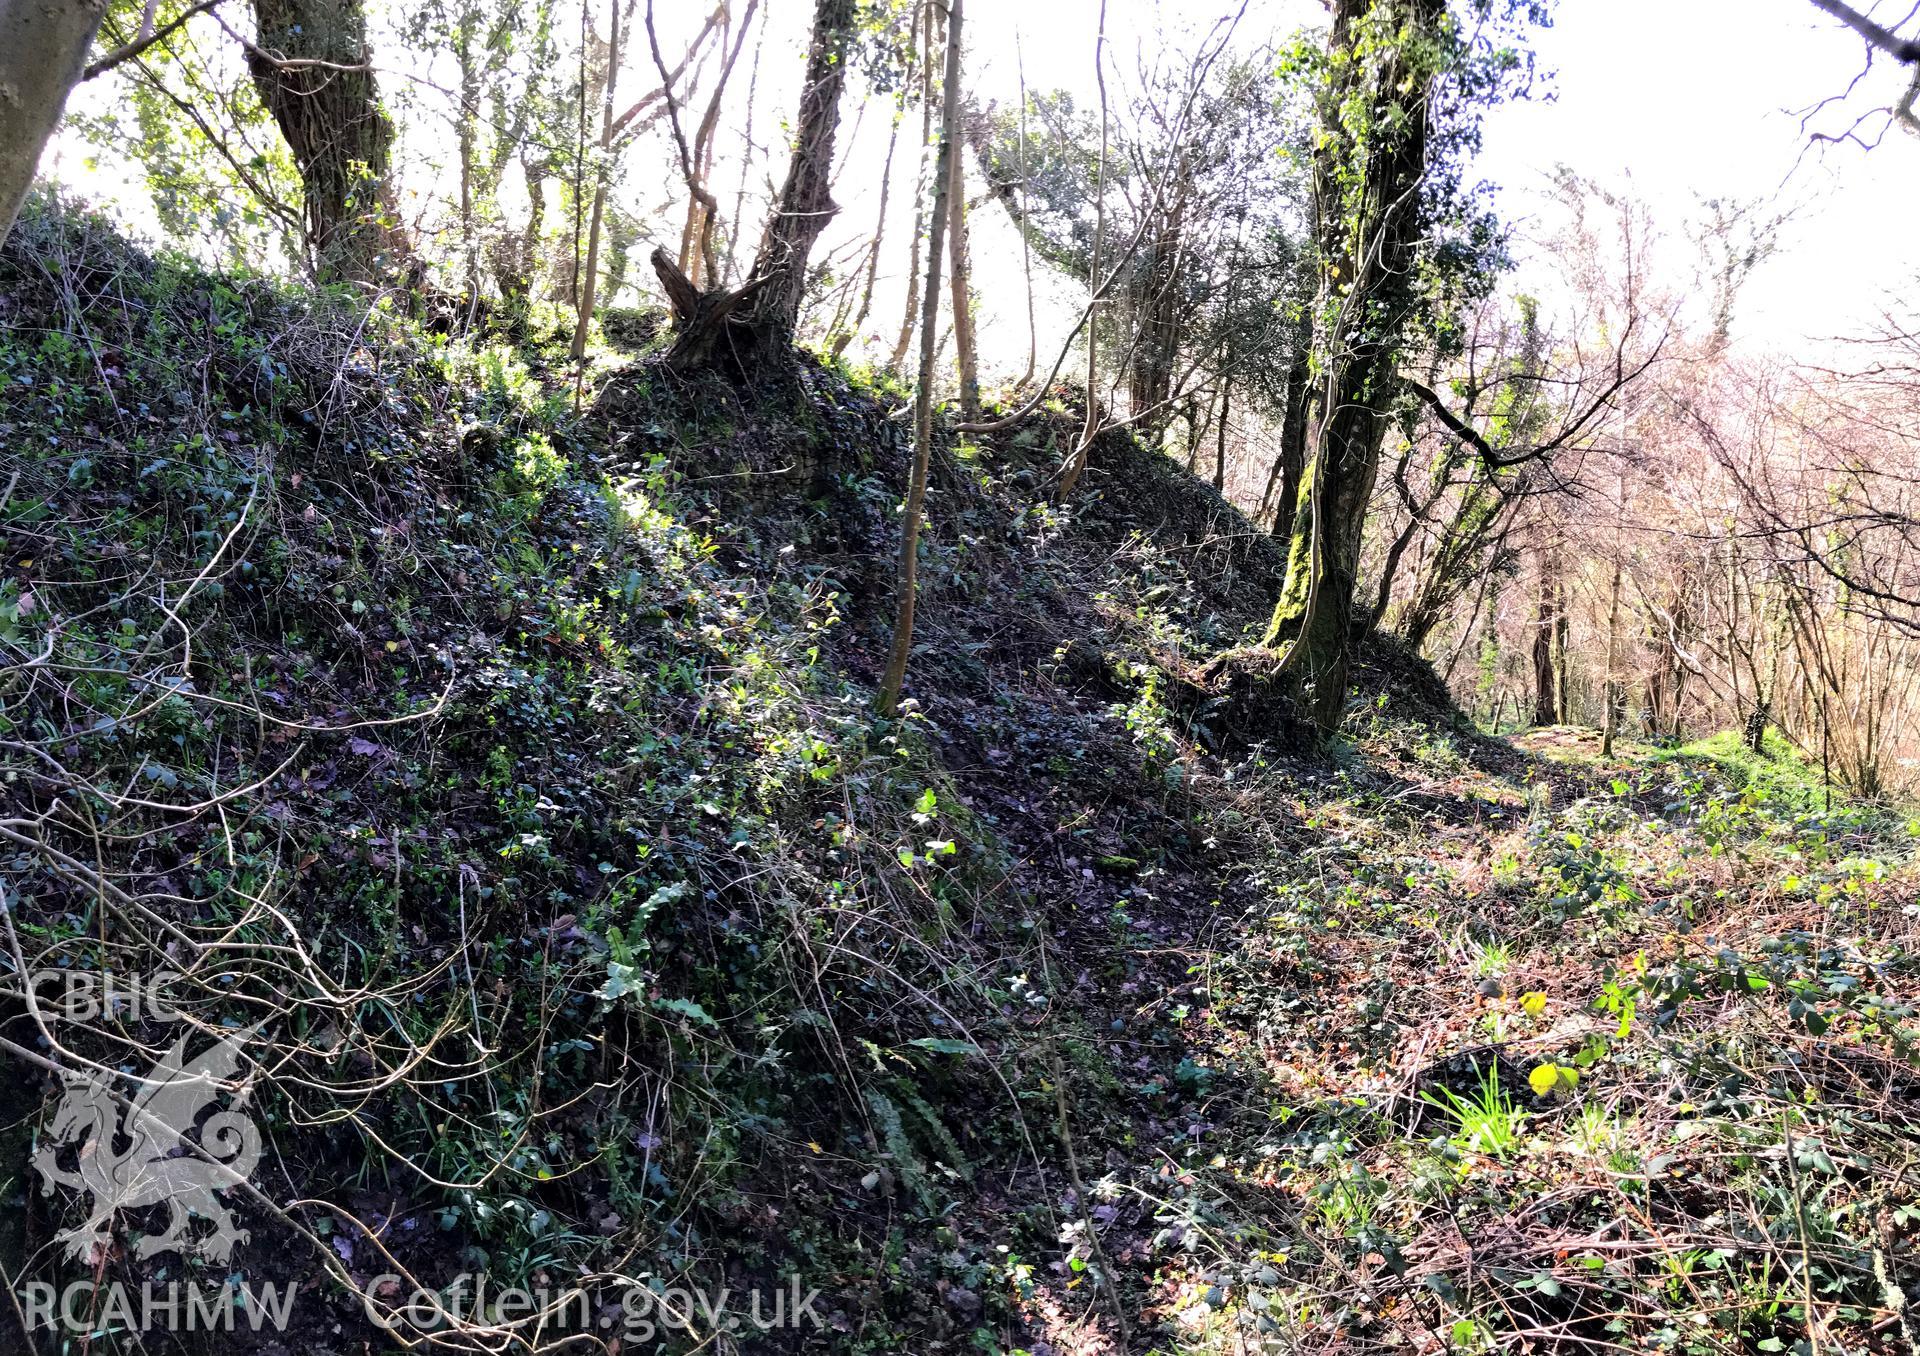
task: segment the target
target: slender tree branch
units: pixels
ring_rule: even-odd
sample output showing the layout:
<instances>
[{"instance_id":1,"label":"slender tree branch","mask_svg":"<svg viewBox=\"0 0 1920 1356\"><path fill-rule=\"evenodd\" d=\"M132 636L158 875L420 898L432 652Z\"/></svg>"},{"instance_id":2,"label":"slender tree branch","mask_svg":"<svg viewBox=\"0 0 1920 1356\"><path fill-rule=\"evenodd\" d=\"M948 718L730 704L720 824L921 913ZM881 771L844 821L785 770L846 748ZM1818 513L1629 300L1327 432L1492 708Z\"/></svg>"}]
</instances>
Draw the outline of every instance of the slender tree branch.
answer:
<instances>
[{"instance_id":1,"label":"slender tree branch","mask_svg":"<svg viewBox=\"0 0 1920 1356\"><path fill-rule=\"evenodd\" d=\"M81 75L81 82L89 81L140 55L152 47L164 41L193 18L214 8L222 0L202 0L156 30L143 24L142 35L104 55L84 68Z\"/></svg>"},{"instance_id":2,"label":"slender tree branch","mask_svg":"<svg viewBox=\"0 0 1920 1356\"><path fill-rule=\"evenodd\" d=\"M613 128L616 139L623 138L631 125L656 103L666 99L671 107L672 86L682 77L698 55L709 37L729 11L729 0L722 0L715 7L677 65L669 72L660 61L655 41L655 57L663 78L663 84L644 96L615 118Z\"/></svg>"},{"instance_id":3,"label":"slender tree branch","mask_svg":"<svg viewBox=\"0 0 1920 1356\"><path fill-rule=\"evenodd\" d=\"M1620 391L1650 369L1659 358L1665 343L1665 335L1644 361L1629 369L1623 357L1627 335L1623 335L1621 348L1616 354L1613 376L1605 388L1552 438L1517 453L1503 454L1481 434L1451 409L1438 393L1416 378L1403 374L1399 378L1402 385L1430 409L1450 433L1473 450L1490 469L1506 469L1542 458L1575 441L1611 403ZM1627 330L1629 335L1634 323L1629 321Z\"/></svg>"},{"instance_id":4,"label":"slender tree branch","mask_svg":"<svg viewBox=\"0 0 1920 1356\"><path fill-rule=\"evenodd\" d=\"M1867 15L1838 0L1810 0L1814 6L1845 24L1872 46L1890 55L1904 64L1920 64L1920 38L1905 38L1876 22Z\"/></svg>"}]
</instances>

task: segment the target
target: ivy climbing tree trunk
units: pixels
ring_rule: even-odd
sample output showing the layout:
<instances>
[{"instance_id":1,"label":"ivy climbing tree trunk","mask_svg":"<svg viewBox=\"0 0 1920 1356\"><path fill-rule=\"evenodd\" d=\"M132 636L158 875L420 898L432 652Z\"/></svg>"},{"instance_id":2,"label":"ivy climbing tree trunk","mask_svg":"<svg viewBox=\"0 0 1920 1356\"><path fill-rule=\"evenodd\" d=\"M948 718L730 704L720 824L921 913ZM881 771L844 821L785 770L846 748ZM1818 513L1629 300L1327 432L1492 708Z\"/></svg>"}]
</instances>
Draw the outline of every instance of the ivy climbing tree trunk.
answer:
<instances>
[{"instance_id":1,"label":"ivy climbing tree trunk","mask_svg":"<svg viewBox=\"0 0 1920 1356\"><path fill-rule=\"evenodd\" d=\"M807 266L813 244L837 209L829 193L844 75L855 31L854 0L817 0L793 148L788 171L748 281L766 280L752 306L751 322L763 335L789 341L797 325L807 283Z\"/></svg>"},{"instance_id":2,"label":"ivy climbing tree trunk","mask_svg":"<svg viewBox=\"0 0 1920 1356\"><path fill-rule=\"evenodd\" d=\"M360 0L252 0L257 36L246 57L254 84L287 143L302 179L309 248L316 274L322 281L382 284L419 281L418 265L398 217L390 180L393 127L380 105Z\"/></svg>"},{"instance_id":3,"label":"ivy climbing tree trunk","mask_svg":"<svg viewBox=\"0 0 1920 1356\"><path fill-rule=\"evenodd\" d=\"M1265 638L1267 647L1283 646L1280 670L1286 688L1322 732L1331 732L1341 717L1351 657L1353 613L1364 522L1378 471L1406 315L1416 302L1413 277L1421 226L1419 192L1424 172L1434 66L1419 53L1446 20L1445 0L1335 0L1314 165L1314 227L1321 261L1314 344L1316 418L1300 508L1292 527L1287 577Z\"/></svg>"},{"instance_id":4,"label":"ivy climbing tree trunk","mask_svg":"<svg viewBox=\"0 0 1920 1356\"><path fill-rule=\"evenodd\" d=\"M814 242L838 208L829 196L841 92L855 33L855 0L817 0L789 168L752 268L740 289L702 288L662 250L656 248L651 259L672 304L677 335L666 361L671 368L685 372L727 358L743 378L766 366L783 364L797 326L808 280L807 265Z\"/></svg>"}]
</instances>

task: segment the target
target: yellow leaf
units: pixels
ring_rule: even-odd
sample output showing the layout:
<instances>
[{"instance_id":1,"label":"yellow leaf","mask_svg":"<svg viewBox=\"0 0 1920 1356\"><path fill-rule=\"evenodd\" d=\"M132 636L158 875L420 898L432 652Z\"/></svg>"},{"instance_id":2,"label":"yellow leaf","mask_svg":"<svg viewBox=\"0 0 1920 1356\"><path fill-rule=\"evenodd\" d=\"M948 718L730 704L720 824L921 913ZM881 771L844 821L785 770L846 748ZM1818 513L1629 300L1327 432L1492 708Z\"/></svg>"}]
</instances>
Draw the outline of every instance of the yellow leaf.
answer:
<instances>
[{"instance_id":1,"label":"yellow leaf","mask_svg":"<svg viewBox=\"0 0 1920 1356\"><path fill-rule=\"evenodd\" d=\"M1524 1013L1530 1017L1538 1018L1544 1013L1547 1003L1547 997L1544 992L1532 991L1522 995L1520 1005Z\"/></svg>"},{"instance_id":2,"label":"yellow leaf","mask_svg":"<svg viewBox=\"0 0 1920 1356\"><path fill-rule=\"evenodd\" d=\"M1556 1065L1549 1063L1535 1067L1529 1074L1528 1079L1530 1086L1536 1095L1545 1096L1559 1084L1560 1071Z\"/></svg>"},{"instance_id":3,"label":"yellow leaf","mask_svg":"<svg viewBox=\"0 0 1920 1356\"><path fill-rule=\"evenodd\" d=\"M824 1153L823 1147L818 1143L813 1141L809 1141L806 1146L816 1155Z\"/></svg>"}]
</instances>

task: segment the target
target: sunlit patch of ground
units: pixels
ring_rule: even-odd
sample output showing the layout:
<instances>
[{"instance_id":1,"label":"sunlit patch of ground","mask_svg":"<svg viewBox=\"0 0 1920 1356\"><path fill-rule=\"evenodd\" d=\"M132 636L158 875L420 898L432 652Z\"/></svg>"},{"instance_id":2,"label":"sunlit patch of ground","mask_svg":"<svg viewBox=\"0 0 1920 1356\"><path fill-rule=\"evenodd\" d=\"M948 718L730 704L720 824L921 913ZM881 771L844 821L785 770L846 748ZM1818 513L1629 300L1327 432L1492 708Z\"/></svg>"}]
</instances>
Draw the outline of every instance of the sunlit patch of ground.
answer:
<instances>
[{"instance_id":1,"label":"sunlit patch of ground","mask_svg":"<svg viewBox=\"0 0 1920 1356\"><path fill-rule=\"evenodd\" d=\"M1184 1163L1193 1177L1184 1208L1198 1223L1161 1280L1190 1350L1663 1350L1697 1352L1892 1349L1920 1271L1902 1259L1920 1223L1920 1179L1911 1168L1920 1115L1912 838L1898 816L1876 806L1827 805L1802 764L1752 769L1622 743L1603 764L1596 732L1554 727L1511 739L1518 764L1383 757L1312 808L1325 837L1269 878L1273 903L1248 928L1240 951L1215 961L1202 1031L1221 1066L1253 1074L1208 1111L1214 1129Z\"/></svg>"}]
</instances>

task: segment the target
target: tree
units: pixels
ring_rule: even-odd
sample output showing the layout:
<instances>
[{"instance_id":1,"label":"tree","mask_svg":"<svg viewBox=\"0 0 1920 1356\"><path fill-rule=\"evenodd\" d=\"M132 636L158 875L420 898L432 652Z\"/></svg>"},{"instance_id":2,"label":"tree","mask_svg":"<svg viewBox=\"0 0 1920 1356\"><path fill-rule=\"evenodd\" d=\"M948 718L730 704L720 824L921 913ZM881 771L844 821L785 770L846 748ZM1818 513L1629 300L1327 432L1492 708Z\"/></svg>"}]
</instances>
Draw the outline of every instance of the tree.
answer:
<instances>
[{"instance_id":1,"label":"tree","mask_svg":"<svg viewBox=\"0 0 1920 1356\"><path fill-rule=\"evenodd\" d=\"M1211 428L1217 456L1221 386L1233 384L1230 408L1266 408L1282 383L1286 273L1298 252L1301 178L1296 162L1279 152L1302 139L1294 110L1272 95L1272 53L1227 54L1235 20L1225 19L1187 61L1158 62L1140 72L1134 93L1107 119L1079 113L1068 93L1036 96L1012 111L972 108L966 134L993 197L1003 205L1029 251L1093 289L1091 245L1124 242L1110 262L1117 282L1097 305L1096 342L1109 375L1099 399L1150 443L1162 442L1175 417L1185 411L1190 453ZM1102 127L1108 131L1109 155L1100 157Z\"/></svg>"},{"instance_id":2,"label":"tree","mask_svg":"<svg viewBox=\"0 0 1920 1356\"><path fill-rule=\"evenodd\" d=\"M808 282L807 265L813 244L837 209L829 193L841 95L854 31L854 0L817 0L794 145L787 173L748 282L765 282L753 308L751 323L762 336L790 343Z\"/></svg>"},{"instance_id":3,"label":"tree","mask_svg":"<svg viewBox=\"0 0 1920 1356\"><path fill-rule=\"evenodd\" d=\"M948 209L951 214L948 241L950 253L952 300L952 319L958 372L960 413L963 420L977 420L980 414L980 390L976 341L970 277L964 154L949 155ZM949 57L947 67L950 77L956 77L962 68L957 35L950 29L948 35Z\"/></svg>"},{"instance_id":4,"label":"tree","mask_svg":"<svg viewBox=\"0 0 1920 1356\"><path fill-rule=\"evenodd\" d=\"M1365 526L1392 407L1401 395L1400 360L1419 340L1443 353L1455 342L1455 316L1486 295L1506 253L1498 225L1463 182L1464 160L1478 144L1481 110L1526 88L1530 68L1501 30L1547 18L1538 3L1476 4L1470 37L1442 0L1338 0L1324 50L1300 44L1289 63L1312 82L1319 132L1313 147L1313 229L1319 285L1314 308L1312 438L1289 543L1287 575L1262 645L1277 656L1271 674L1324 734L1339 724L1353 642L1371 622L1364 613L1357 628L1353 608ZM1216 680L1235 657L1224 655L1209 672Z\"/></svg>"},{"instance_id":5,"label":"tree","mask_svg":"<svg viewBox=\"0 0 1920 1356\"><path fill-rule=\"evenodd\" d=\"M829 192L842 89L856 32L854 0L817 0L789 166L752 269L740 289L699 288L663 249L655 249L651 260L672 305L677 337L666 359L669 367L684 372L712 364L724 350L745 369L782 361L791 344L809 279L808 264L812 246L837 209ZM681 156L691 185L696 183L691 150L681 138ZM708 229L715 213L708 205Z\"/></svg>"},{"instance_id":6,"label":"tree","mask_svg":"<svg viewBox=\"0 0 1920 1356\"><path fill-rule=\"evenodd\" d=\"M1565 641L1567 624L1559 544L1556 540L1540 553L1536 616L1530 650L1534 686L1533 725L1542 726L1559 724L1566 712L1562 694L1566 667ZM1559 653L1559 666L1555 662L1556 649Z\"/></svg>"},{"instance_id":7,"label":"tree","mask_svg":"<svg viewBox=\"0 0 1920 1356\"><path fill-rule=\"evenodd\" d=\"M1262 513L1272 512L1272 534L1281 541L1290 541L1299 501L1305 465L1312 391L1311 350L1311 319L1304 299L1295 306L1296 314L1286 322L1283 371L1286 377L1279 393L1280 430L1277 451L1271 466L1261 508Z\"/></svg>"},{"instance_id":8,"label":"tree","mask_svg":"<svg viewBox=\"0 0 1920 1356\"><path fill-rule=\"evenodd\" d=\"M1025 99L1015 113L974 110L966 132L994 198L1003 204L1030 250L1088 288L1085 307L1049 370L1019 409L986 420L961 419L962 432L992 432L1016 425L1044 401L1073 344L1086 335L1086 419L1063 468L1057 493L1068 498L1085 469L1095 437L1105 429L1133 426L1158 439L1175 413L1185 408L1191 443L1200 437L1199 409L1215 410L1228 367L1259 371L1270 353L1262 344L1241 342L1271 328L1273 309L1255 287L1240 287L1236 256L1244 237L1270 234L1262 193L1278 161L1269 63L1223 63L1245 8L1215 22L1189 58L1143 72L1141 92L1116 112L1110 97L1104 11L1094 33L1099 114L1080 114L1065 92ZM1036 114L1044 132L1029 137L1028 114ZM1119 398L1123 382L1131 399L1124 409Z\"/></svg>"},{"instance_id":9,"label":"tree","mask_svg":"<svg viewBox=\"0 0 1920 1356\"><path fill-rule=\"evenodd\" d=\"M1279 672L1300 706L1323 732L1336 727L1344 705L1362 533L1374 485L1404 338L1418 300L1415 278L1424 217L1421 189L1427 170L1433 87L1448 57L1444 0L1337 0L1320 72L1320 141L1314 153L1314 227L1321 271L1313 355L1316 390L1316 428L1289 548L1288 574L1265 637L1266 646L1285 645Z\"/></svg>"},{"instance_id":10,"label":"tree","mask_svg":"<svg viewBox=\"0 0 1920 1356\"><path fill-rule=\"evenodd\" d=\"M919 166L914 191L914 219L908 242L909 270L906 297L899 335L887 363L890 370L899 371L904 363L919 312L921 246L925 226L926 180L930 170L933 144L933 24L931 3L920 6L919 43L920 100L922 113Z\"/></svg>"},{"instance_id":11,"label":"tree","mask_svg":"<svg viewBox=\"0 0 1920 1356\"><path fill-rule=\"evenodd\" d=\"M1862 39L1866 49L1865 67L1843 93L1818 102L1803 119L1803 125L1830 104L1845 99L1872 68L1876 57L1884 54L1913 72L1900 99L1893 106L1873 109L1861 114L1843 133L1815 133L1815 141L1850 141L1868 148L1878 144L1878 134L1871 143L1862 137L1860 129L1878 114L1887 117L1878 130L1882 134L1889 123L1897 123L1912 133L1920 134L1920 114L1916 114L1916 105L1920 100L1920 35L1898 31L1911 23L1919 11L1911 10L1892 29L1842 0L1810 0L1815 7L1843 23Z\"/></svg>"},{"instance_id":12,"label":"tree","mask_svg":"<svg viewBox=\"0 0 1920 1356\"><path fill-rule=\"evenodd\" d=\"M315 273L322 281L382 285L419 272L411 244L398 218L390 177L394 129L380 103L360 0L253 0L257 39L247 46L247 63L256 88L291 150L302 180L309 252Z\"/></svg>"},{"instance_id":13,"label":"tree","mask_svg":"<svg viewBox=\"0 0 1920 1356\"><path fill-rule=\"evenodd\" d=\"M941 259L950 214L946 200L954 182L949 167L958 154L960 47L963 13L962 0L948 0L947 16L948 38L940 140L933 177L934 189L928 244L915 402L914 455L905 502L896 584L896 614L887 666L876 699L876 709L884 716L892 716L897 708L911 651L916 599L918 539L931 458L933 384L939 303Z\"/></svg>"},{"instance_id":14,"label":"tree","mask_svg":"<svg viewBox=\"0 0 1920 1356\"><path fill-rule=\"evenodd\" d=\"M614 134L616 81L621 51L621 13L619 0L609 0L609 35L606 48L606 70L602 92L602 126L598 148L587 248L576 300L576 324L570 348L570 356L575 365L583 362L594 310L603 226L606 209L608 165Z\"/></svg>"},{"instance_id":15,"label":"tree","mask_svg":"<svg viewBox=\"0 0 1920 1356\"><path fill-rule=\"evenodd\" d=\"M79 81L92 42L106 10L105 0L0 0L0 133L0 242L8 235L32 181L43 150L58 123L72 87Z\"/></svg>"},{"instance_id":16,"label":"tree","mask_svg":"<svg viewBox=\"0 0 1920 1356\"><path fill-rule=\"evenodd\" d=\"M676 265L694 288L718 286L720 279L713 238L719 215L719 204L709 185L713 170L714 142L724 95L730 77L748 36L759 0L749 0L734 41L728 46L725 34L732 21L726 4L716 8L678 68L669 71L662 58L650 0L644 18L651 54L662 83L649 99L662 100L690 196ZM722 60L706 109L690 144L680 118L680 102L673 91L676 82L717 23L721 28ZM609 119L606 140L608 153L622 127L622 119ZM644 100L621 117L630 121L648 101Z\"/></svg>"}]
</instances>

